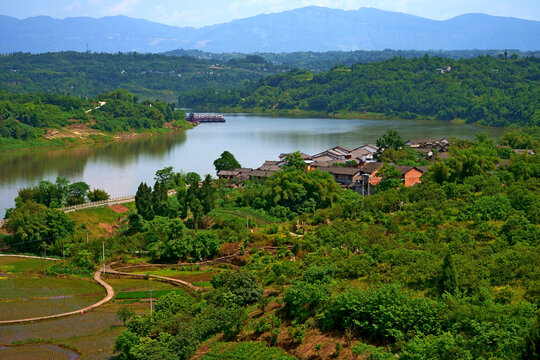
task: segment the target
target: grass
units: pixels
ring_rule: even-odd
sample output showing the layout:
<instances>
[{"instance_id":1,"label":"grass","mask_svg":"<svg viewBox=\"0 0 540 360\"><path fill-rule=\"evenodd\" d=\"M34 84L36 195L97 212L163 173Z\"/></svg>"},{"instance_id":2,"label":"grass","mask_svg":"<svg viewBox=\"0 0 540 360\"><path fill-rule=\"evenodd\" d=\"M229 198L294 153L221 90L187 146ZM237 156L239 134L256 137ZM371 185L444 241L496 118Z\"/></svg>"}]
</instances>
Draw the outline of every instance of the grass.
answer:
<instances>
[{"instance_id":1,"label":"grass","mask_svg":"<svg viewBox=\"0 0 540 360\"><path fill-rule=\"evenodd\" d=\"M254 223L258 225L258 226L272 224L282 223L282 220L268 214L263 211L251 208L243 207L220 207L222 208L217 208L211 211L209 215L217 217L224 216L233 216L241 219L245 222L248 215L250 223Z\"/></svg>"},{"instance_id":2,"label":"grass","mask_svg":"<svg viewBox=\"0 0 540 360\"><path fill-rule=\"evenodd\" d=\"M213 276L217 274L222 269L209 268L202 270L182 270L183 266L178 269L172 268L150 269L152 270L146 269L134 272L132 273L139 274L148 274L167 277L175 278L183 280L194 283L209 283Z\"/></svg>"},{"instance_id":3,"label":"grass","mask_svg":"<svg viewBox=\"0 0 540 360\"><path fill-rule=\"evenodd\" d=\"M201 360L279 360L295 360L296 358L287 354L284 350L275 347L271 347L264 343L260 342L240 342L236 343L224 342L215 342L210 346L210 350L204 355L201 358Z\"/></svg>"},{"instance_id":4,"label":"grass","mask_svg":"<svg viewBox=\"0 0 540 360\"><path fill-rule=\"evenodd\" d=\"M40 272L44 270L47 266L51 264L51 261L46 262L41 259L22 258L16 257L0 257L0 272L13 273L36 272Z\"/></svg>"},{"instance_id":5,"label":"grass","mask_svg":"<svg viewBox=\"0 0 540 360\"><path fill-rule=\"evenodd\" d=\"M162 282L152 279L147 280L143 279L110 278L106 278L106 282L110 284L116 292L129 291L145 291L154 290L152 291L161 290L175 290L179 288L171 284Z\"/></svg>"},{"instance_id":6,"label":"grass","mask_svg":"<svg viewBox=\"0 0 540 360\"><path fill-rule=\"evenodd\" d=\"M108 235L108 231L101 227L100 224L111 224L128 215L129 213L118 214L107 206L75 211L67 214L70 218L78 224L86 224L89 234L90 239L102 238L104 235Z\"/></svg>"},{"instance_id":7,"label":"grass","mask_svg":"<svg viewBox=\"0 0 540 360\"><path fill-rule=\"evenodd\" d=\"M120 292L116 295L116 299L119 300L134 299L139 300L143 298L150 298L150 291L126 291L124 292ZM184 292L180 288L175 290L162 290L152 291L152 298L160 298L170 293L181 294Z\"/></svg>"}]
</instances>

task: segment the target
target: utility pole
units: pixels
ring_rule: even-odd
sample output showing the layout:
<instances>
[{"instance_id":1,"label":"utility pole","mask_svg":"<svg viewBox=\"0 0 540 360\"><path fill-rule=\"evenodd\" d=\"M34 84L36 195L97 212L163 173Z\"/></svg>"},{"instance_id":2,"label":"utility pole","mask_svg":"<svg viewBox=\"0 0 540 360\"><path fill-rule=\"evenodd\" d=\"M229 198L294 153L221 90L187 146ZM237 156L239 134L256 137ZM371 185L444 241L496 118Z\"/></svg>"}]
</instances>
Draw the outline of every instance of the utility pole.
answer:
<instances>
[{"instance_id":1,"label":"utility pole","mask_svg":"<svg viewBox=\"0 0 540 360\"><path fill-rule=\"evenodd\" d=\"M63 260L65 261L65 254L64 245L64 241L62 245Z\"/></svg>"},{"instance_id":2,"label":"utility pole","mask_svg":"<svg viewBox=\"0 0 540 360\"><path fill-rule=\"evenodd\" d=\"M105 257L104 246L104 242L102 242L102 249L103 265L103 273L107 272L105 270Z\"/></svg>"},{"instance_id":3,"label":"utility pole","mask_svg":"<svg viewBox=\"0 0 540 360\"><path fill-rule=\"evenodd\" d=\"M88 245L88 229L86 229L86 242Z\"/></svg>"},{"instance_id":4,"label":"utility pole","mask_svg":"<svg viewBox=\"0 0 540 360\"><path fill-rule=\"evenodd\" d=\"M152 300L153 302L152 295L152 290L150 290L150 313L152 316L153 310L153 304Z\"/></svg>"}]
</instances>

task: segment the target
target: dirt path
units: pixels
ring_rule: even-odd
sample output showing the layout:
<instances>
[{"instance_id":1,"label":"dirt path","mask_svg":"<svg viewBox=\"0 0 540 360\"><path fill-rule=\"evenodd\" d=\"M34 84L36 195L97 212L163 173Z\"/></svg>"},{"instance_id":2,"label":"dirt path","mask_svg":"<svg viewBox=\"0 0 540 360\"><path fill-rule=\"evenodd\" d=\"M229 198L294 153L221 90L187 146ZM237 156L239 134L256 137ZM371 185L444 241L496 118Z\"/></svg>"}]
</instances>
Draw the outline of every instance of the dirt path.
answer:
<instances>
[{"instance_id":1,"label":"dirt path","mask_svg":"<svg viewBox=\"0 0 540 360\"><path fill-rule=\"evenodd\" d=\"M44 257L33 256L25 255L18 255L4 254L0 254L0 257L17 257L26 258L37 259L50 260L57 261L60 260L56 258Z\"/></svg>"},{"instance_id":2,"label":"dirt path","mask_svg":"<svg viewBox=\"0 0 540 360\"><path fill-rule=\"evenodd\" d=\"M75 315L82 315L87 312L104 304L111 300L114 296L114 291L112 287L107 283L101 279L101 270L99 270L94 273L94 280L98 283L104 287L107 292L107 296L100 301L94 304L84 308L70 312L52 315L47 316L22 319L0 321L0 325L21 323L25 322L29 322L45 320Z\"/></svg>"}]
</instances>

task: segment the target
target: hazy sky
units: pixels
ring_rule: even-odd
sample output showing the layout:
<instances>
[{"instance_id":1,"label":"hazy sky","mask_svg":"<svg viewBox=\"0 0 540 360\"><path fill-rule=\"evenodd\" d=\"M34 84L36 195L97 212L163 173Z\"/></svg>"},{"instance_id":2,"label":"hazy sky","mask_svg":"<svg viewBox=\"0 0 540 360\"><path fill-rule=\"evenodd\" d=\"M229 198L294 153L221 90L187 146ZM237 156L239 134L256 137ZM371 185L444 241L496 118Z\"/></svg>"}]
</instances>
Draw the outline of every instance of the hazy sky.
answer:
<instances>
[{"instance_id":1,"label":"hazy sky","mask_svg":"<svg viewBox=\"0 0 540 360\"><path fill-rule=\"evenodd\" d=\"M0 14L21 18L44 15L60 18L79 16L100 17L114 15L121 15L179 26L190 26L199 27L251 16L263 13L278 12L311 5L316 5L347 10L357 9L361 7L372 7L384 10L397 11L439 20L446 19L465 13L480 12L492 15L516 17L525 19L540 20L540 0L232 0L228 1L220 0L0 0Z\"/></svg>"}]
</instances>

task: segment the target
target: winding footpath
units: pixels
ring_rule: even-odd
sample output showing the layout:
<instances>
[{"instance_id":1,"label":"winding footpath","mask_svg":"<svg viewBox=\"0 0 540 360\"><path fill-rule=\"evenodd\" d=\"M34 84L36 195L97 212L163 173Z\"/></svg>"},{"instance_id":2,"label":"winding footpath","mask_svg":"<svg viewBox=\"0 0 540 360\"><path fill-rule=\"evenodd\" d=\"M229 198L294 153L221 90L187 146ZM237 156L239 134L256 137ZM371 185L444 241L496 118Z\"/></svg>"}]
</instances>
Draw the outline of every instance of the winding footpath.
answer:
<instances>
[{"instance_id":1,"label":"winding footpath","mask_svg":"<svg viewBox=\"0 0 540 360\"><path fill-rule=\"evenodd\" d=\"M107 283L101 279L101 270L99 270L94 273L94 280L98 283L104 287L107 292L107 296L100 301L94 304L84 308L70 312L46 316L30 318L23 319L9 320L0 321L0 325L12 324L29 322L60 318L61 317L65 317L73 315L81 315L110 301L114 296L114 291L112 287Z\"/></svg>"}]
</instances>

